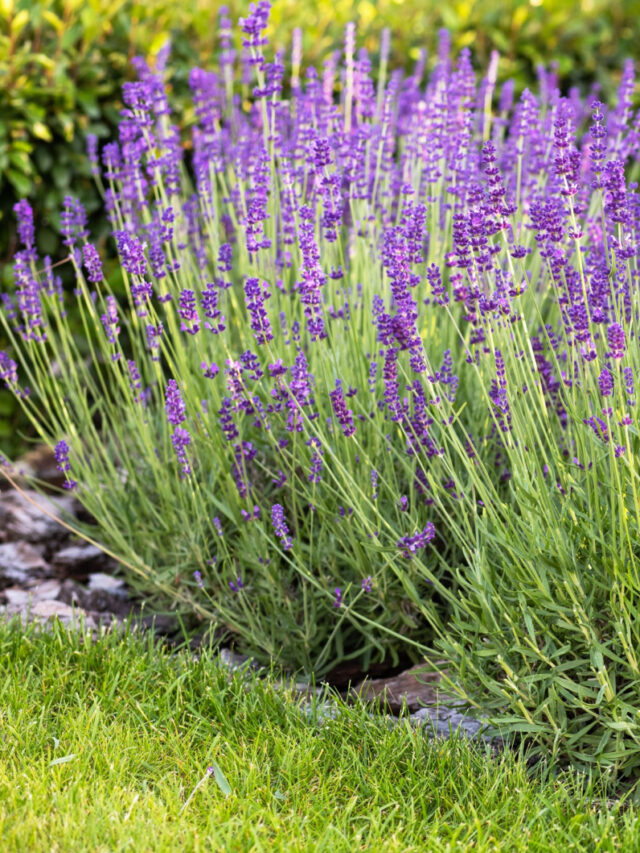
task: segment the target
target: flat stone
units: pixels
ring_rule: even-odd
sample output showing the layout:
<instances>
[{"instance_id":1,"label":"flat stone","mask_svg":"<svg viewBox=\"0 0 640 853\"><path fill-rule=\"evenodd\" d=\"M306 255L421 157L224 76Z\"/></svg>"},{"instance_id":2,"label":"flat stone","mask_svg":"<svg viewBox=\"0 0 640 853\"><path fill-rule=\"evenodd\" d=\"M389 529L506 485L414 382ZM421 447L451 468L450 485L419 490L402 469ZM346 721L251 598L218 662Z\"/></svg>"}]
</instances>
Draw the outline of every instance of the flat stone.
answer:
<instances>
[{"instance_id":1,"label":"flat stone","mask_svg":"<svg viewBox=\"0 0 640 853\"><path fill-rule=\"evenodd\" d=\"M58 597L62 601L67 604L83 610L92 612L101 617L110 616L117 618L126 618L135 607L126 595L113 594L99 590L90 590L83 584L69 578L62 581L62 587Z\"/></svg>"},{"instance_id":2,"label":"flat stone","mask_svg":"<svg viewBox=\"0 0 640 853\"><path fill-rule=\"evenodd\" d=\"M23 494L15 490L0 494L0 542L9 542L21 540L33 543L44 542L65 537L69 532L55 520L62 520L64 512L72 513L74 499L66 494L53 499L32 490L25 490Z\"/></svg>"},{"instance_id":3,"label":"flat stone","mask_svg":"<svg viewBox=\"0 0 640 853\"><path fill-rule=\"evenodd\" d=\"M482 736L482 740L492 741L490 734L481 734L482 730L487 728L487 723L474 717L469 713L449 708L439 707L425 707L411 715L410 719L414 724L432 726L434 732L437 737L448 738L452 735L459 734L472 739Z\"/></svg>"},{"instance_id":4,"label":"flat stone","mask_svg":"<svg viewBox=\"0 0 640 853\"><path fill-rule=\"evenodd\" d=\"M90 574L88 580L88 589L93 592L94 591L104 592L123 597L127 597L127 592L124 580L101 572Z\"/></svg>"},{"instance_id":5,"label":"flat stone","mask_svg":"<svg viewBox=\"0 0 640 853\"><path fill-rule=\"evenodd\" d=\"M26 453L15 461L14 470L21 486L23 478L35 478L53 485L61 486L65 480L65 475L58 470L54 452L47 445L41 444Z\"/></svg>"},{"instance_id":6,"label":"flat stone","mask_svg":"<svg viewBox=\"0 0 640 853\"><path fill-rule=\"evenodd\" d=\"M34 600L40 600L40 601L57 599L61 591L61 583L54 579L48 579L34 585L28 590Z\"/></svg>"},{"instance_id":7,"label":"flat stone","mask_svg":"<svg viewBox=\"0 0 640 853\"><path fill-rule=\"evenodd\" d=\"M47 601L56 599L60 593L61 589L61 583L51 579L38 582L27 588L19 586L10 587L3 590L0 594L10 606L22 606L30 603L33 604L39 601Z\"/></svg>"},{"instance_id":8,"label":"flat stone","mask_svg":"<svg viewBox=\"0 0 640 853\"><path fill-rule=\"evenodd\" d=\"M52 565L54 569L65 574L85 574L88 566L102 565L108 559L102 551L97 547L89 543L68 545L55 553L52 558Z\"/></svg>"},{"instance_id":9,"label":"flat stone","mask_svg":"<svg viewBox=\"0 0 640 853\"><path fill-rule=\"evenodd\" d=\"M237 653L228 648L224 647L219 651L219 658L221 663L233 671L240 669L247 665L252 669L258 669L259 665L252 659L248 656Z\"/></svg>"},{"instance_id":10,"label":"flat stone","mask_svg":"<svg viewBox=\"0 0 640 853\"><path fill-rule=\"evenodd\" d=\"M30 610L31 616L46 619L57 617L65 621L79 619L82 614L82 612L61 601L53 600L37 601Z\"/></svg>"},{"instance_id":11,"label":"flat stone","mask_svg":"<svg viewBox=\"0 0 640 853\"><path fill-rule=\"evenodd\" d=\"M415 711L426 705L434 705L445 695L439 690L440 676L438 672L429 671L424 664L419 664L396 676L372 680L364 679L353 689L352 693L365 701L377 700L394 713L400 711L405 703L409 711Z\"/></svg>"},{"instance_id":12,"label":"flat stone","mask_svg":"<svg viewBox=\"0 0 640 853\"><path fill-rule=\"evenodd\" d=\"M43 560L41 550L24 541L0 543L0 587L7 583L25 583L34 577L41 577L47 573L49 565Z\"/></svg>"},{"instance_id":13,"label":"flat stone","mask_svg":"<svg viewBox=\"0 0 640 853\"><path fill-rule=\"evenodd\" d=\"M21 607L28 604L30 597L29 592L19 587L10 587L2 591L2 595L9 606L16 607Z\"/></svg>"}]
</instances>

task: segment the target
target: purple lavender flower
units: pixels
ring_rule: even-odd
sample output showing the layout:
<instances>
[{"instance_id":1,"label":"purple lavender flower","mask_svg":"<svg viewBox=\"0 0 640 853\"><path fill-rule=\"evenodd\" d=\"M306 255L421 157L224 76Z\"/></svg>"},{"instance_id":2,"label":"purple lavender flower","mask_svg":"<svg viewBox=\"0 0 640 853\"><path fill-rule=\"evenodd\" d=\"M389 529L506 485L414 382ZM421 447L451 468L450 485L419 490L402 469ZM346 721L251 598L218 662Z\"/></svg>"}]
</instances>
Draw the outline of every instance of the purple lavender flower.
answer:
<instances>
[{"instance_id":1,"label":"purple lavender flower","mask_svg":"<svg viewBox=\"0 0 640 853\"><path fill-rule=\"evenodd\" d=\"M625 389L627 394L629 398L627 404L631 406L635 405L634 394L634 380L633 371L631 367L625 367L623 370L623 377L625 384Z\"/></svg>"},{"instance_id":2,"label":"purple lavender flower","mask_svg":"<svg viewBox=\"0 0 640 853\"><path fill-rule=\"evenodd\" d=\"M379 476L377 471L373 468L371 471L370 480L371 478L372 496L373 500L376 500L378 496L378 480Z\"/></svg>"},{"instance_id":3,"label":"purple lavender flower","mask_svg":"<svg viewBox=\"0 0 640 853\"><path fill-rule=\"evenodd\" d=\"M372 578L370 575L362 579L361 589L365 592L371 592L372 586Z\"/></svg>"},{"instance_id":4,"label":"purple lavender flower","mask_svg":"<svg viewBox=\"0 0 640 853\"><path fill-rule=\"evenodd\" d=\"M613 395L614 385L613 377L607 367L603 367L598 379L598 386L603 397L607 397Z\"/></svg>"},{"instance_id":5,"label":"purple lavender flower","mask_svg":"<svg viewBox=\"0 0 640 853\"><path fill-rule=\"evenodd\" d=\"M245 18L239 18L239 24L246 37L241 41L244 47L255 50L267 44L267 40L261 35L267 26L271 7L270 0L258 0L258 2L250 4L249 9L249 15Z\"/></svg>"},{"instance_id":6,"label":"purple lavender flower","mask_svg":"<svg viewBox=\"0 0 640 853\"><path fill-rule=\"evenodd\" d=\"M72 250L77 240L86 240L89 235L87 228L87 218L85 209L78 199L66 195L63 200L63 210L61 214L61 232L64 238L63 243Z\"/></svg>"},{"instance_id":7,"label":"purple lavender flower","mask_svg":"<svg viewBox=\"0 0 640 853\"><path fill-rule=\"evenodd\" d=\"M139 276L144 276L147 270L143 247L138 238L134 235L126 231L116 231L114 234L123 269L129 274Z\"/></svg>"},{"instance_id":8,"label":"purple lavender flower","mask_svg":"<svg viewBox=\"0 0 640 853\"><path fill-rule=\"evenodd\" d=\"M201 304L204 316L209 319L204 323L205 328L215 334L218 334L224 331L226 327L226 320L219 309L218 305L219 301L218 291L213 283L208 282L201 295ZM214 322L207 322L211 320Z\"/></svg>"},{"instance_id":9,"label":"purple lavender flower","mask_svg":"<svg viewBox=\"0 0 640 853\"><path fill-rule=\"evenodd\" d=\"M336 587L334 590L334 595L333 606L337 608L341 606L343 597L342 592L340 587Z\"/></svg>"},{"instance_id":10,"label":"purple lavender flower","mask_svg":"<svg viewBox=\"0 0 640 853\"><path fill-rule=\"evenodd\" d=\"M5 382L7 387L11 389L17 386L18 380L17 363L12 359L8 355L5 351L0 351L0 378Z\"/></svg>"},{"instance_id":11,"label":"purple lavender flower","mask_svg":"<svg viewBox=\"0 0 640 853\"><path fill-rule=\"evenodd\" d=\"M284 365L282 359L278 359L275 363L268 365L268 369L269 373L272 378L276 378L283 375L287 373L287 369Z\"/></svg>"},{"instance_id":12,"label":"purple lavender flower","mask_svg":"<svg viewBox=\"0 0 640 853\"><path fill-rule=\"evenodd\" d=\"M204 584L201 573L199 570L195 570L193 574L195 580L197 585L200 589L204 589Z\"/></svg>"},{"instance_id":13,"label":"purple lavender flower","mask_svg":"<svg viewBox=\"0 0 640 853\"><path fill-rule=\"evenodd\" d=\"M321 289L326 283L326 277L320 265L320 254L315 237L315 225L313 212L309 206L303 205L299 211L300 220L299 235L299 244L302 257L301 280L297 285L307 322L307 327L312 340L318 340L326 337L326 331L322 314L321 295Z\"/></svg>"},{"instance_id":14,"label":"purple lavender flower","mask_svg":"<svg viewBox=\"0 0 640 853\"><path fill-rule=\"evenodd\" d=\"M218 268L220 272L229 272L232 268L232 248L229 243L225 243L220 246L218 253Z\"/></svg>"},{"instance_id":15,"label":"purple lavender flower","mask_svg":"<svg viewBox=\"0 0 640 853\"><path fill-rule=\"evenodd\" d=\"M92 133L88 133L86 136L86 148L87 158L91 166L91 172L92 176L97 177L100 175L100 171L98 153L98 140L96 135Z\"/></svg>"},{"instance_id":16,"label":"purple lavender flower","mask_svg":"<svg viewBox=\"0 0 640 853\"><path fill-rule=\"evenodd\" d=\"M191 473L191 467L186 454L186 449L191 442L191 438L189 432L181 427L177 427L171 436L171 440L179 462L182 466L182 474L185 476Z\"/></svg>"},{"instance_id":17,"label":"purple lavender flower","mask_svg":"<svg viewBox=\"0 0 640 853\"><path fill-rule=\"evenodd\" d=\"M609 440L609 431L606 422L596 416L592 416L589 418L583 420L584 424L590 426L597 438L606 444Z\"/></svg>"},{"instance_id":18,"label":"purple lavender flower","mask_svg":"<svg viewBox=\"0 0 640 853\"><path fill-rule=\"evenodd\" d=\"M182 322L180 327L181 331L184 331L191 335L196 335L200 328L198 311L197 310L195 293L189 289L185 289L180 292L178 312Z\"/></svg>"},{"instance_id":19,"label":"purple lavender flower","mask_svg":"<svg viewBox=\"0 0 640 853\"><path fill-rule=\"evenodd\" d=\"M101 319L107 338L111 344L116 344L116 339L120 332L119 320L118 315L116 299L110 294L106 296L107 309L106 313L101 316Z\"/></svg>"},{"instance_id":20,"label":"purple lavender flower","mask_svg":"<svg viewBox=\"0 0 640 853\"><path fill-rule=\"evenodd\" d=\"M342 387L340 380L336 380L335 385L335 390L329 394L335 416L339 423L345 436L348 437L352 436L356 431L352 412L347 408Z\"/></svg>"},{"instance_id":21,"label":"purple lavender flower","mask_svg":"<svg viewBox=\"0 0 640 853\"><path fill-rule=\"evenodd\" d=\"M624 328L618 323L613 323L608 327L607 332L608 345L610 350L611 357L615 359L619 359L623 357L626 347L626 340Z\"/></svg>"},{"instance_id":22,"label":"purple lavender flower","mask_svg":"<svg viewBox=\"0 0 640 853\"><path fill-rule=\"evenodd\" d=\"M269 297L268 290L262 288L258 278L248 277L245 282L245 298L246 306L250 316L250 326L259 345L267 343L273 339L273 335L270 322L266 311L264 305L265 298Z\"/></svg>"},{"instance_id":23,"label":"purple lavender flower","mask_svg":"<svg viewBox=\"0 0 640 853\"><path fill-rule=\"evenodd\" d=\"M241 576L237 576L236 581L234 582L229 581L229 586L232 592L239 592L244 586Z\"/></svg>"},{"instance_id":24,"label":"purple lavender flower","mask_svg":"<svg viewBox=\"0 0 640 853\"><path fill-rule=\"evenodd\" d=\"M221 538L223 537L223 531L221 523L219 517L218 518L217 516L213 518L213 524L216 531Z\"/></svg>"},{"instance_id":25,"label":"purple lavender flower","mask_svg":"<svg viewBox=\"0 0 640 853\"><path fill-rule=\"evenodd\" d=\"M176 381L172 379L168 383L166 393L165 411L167 415L167 419L172 425L177 426L186 420L186 408Z\"/></svg>"},{"instance_id":26,"label":"purple lavender flower","mask_svg":"<svg viewBox=\"0 0 640 853\"><path fill-rule=\"evenodd\" d=\"M147 346L152 354L150 358L154 361L159 361L159 356L157 353L160 347L160 338L164 331L163 324L159 322L158 326L149 323L146 327Z\"/></svg>"},{"instance_id":27,"label":"purple lavender flower","mask_svg":"<svg viewBox=\"0 0 640 853\"><path fill-rule=\"evenodd\" d=\"M65 474L65 478L64 488L71 490L77 486L77 481L71 480L67 475L70 470L69 455L70 449L66 441L61 440L55 445L54 454L56 462L56 466L61 472Z\"/></svg>"},{"instance_id":28,"label":"purple lavender flower","mask_svg":"<svg viewBox=\"0 0 640 853\"><path fill-rule=\"evenodd\" d=\"M26 199L22 199L14 205L13 209L17 219L17 227L19 240L25 248L30 259L35 259L35 234L33 216L33 211L30 204Z\"/></svg>"},{"instance_id":29,"label":"purple lavender flower","mask_svg":"<svg viewBox=\"0 0 640 853\"><path fill-rule=\"evenodd\" d=\"M91 243L86 243L83 247L83 255L84 265L87 271L87 275L89 282L96 284L101 283L103 278L102 262L95 246Z\"/></svg>"},{"instance_id":30,"label":"purple lavender flower","mask_svg":"<svg viewBox=\"0 0 640 853\"><path fill-rule=\"evenodd\" d=\"M221 407L218 413L220 417L219 423L225 437L229 442L233 441L239 434L232 415L232 402L230 398L224 397L221 404Z\"/></svg>"},{"instance_id":31,"label":"purple lavender flower","mask_svg":"<svg viewBox=\"0 0 640 853\"><path fill-rule=\"evenodd\" d=\"M404 536L398 541L397 546L401 551L402 555L407 559L411 559L417 552L425 547L435 536L435 528L432 522L428 522L422 531L418 531L411 536Z\"/></svg>"},{"instance_id":32,"label":"purple lavender flower","mask_svg":"<svg viewBox=\"0 0 640 853\"><path fill-rule=\"evenodd\" d=\"M203 372L205 378L213 379L217 376L219 372L219 368L217 364L213 362L210 365L203 361L201 364L201 368Z\"/></svg>"},{"instance_id":33,"label":"purple lavender flower","mask_svg":"<svg viewBox=\"0 0 640 853\"><path fill-rule=\"evenodd\" d=\"M496 349L495 356L497 379L492 381L491 387L489 393L490 399L497 411L497 417L500 428L504 433L510 428L511 418L507 394L506 371L501 351Z\"/></svg>"},{"instance_id":34,"label":"purple lavender flower","mask_svg":"<svg viewBox=\"0 0 640 853\"><path fill-rule=\"evenodd\" d=\"M321 483L323 467L323 451L320 439L314 436L312 436L306 443L313 448L310 466L310 471L308 477L308 481L314 484Z\"/></svg>"},{"instance_id":35,"label":"purple lavender flower","mask_svg":"<svg viewBox=\"0 0 640 853\"><path fill-rule=\"evenodd\" d=\"M274 504L272 507L272 522L276 535L280 538L284 551L291 550L293 546L293 542L284 515L284 510L281 504Z\"/></svg>"},{"instance_id":36,"label":"purple lavender flower","mask_svg":"<svg viewBox=\"0 0 640 853\"><path fill-rule=\"evenodd\" d=\"M398 380L398 367L397 360L399 351L397 347L388 347L384 352L383 380L384 382L384 398L392 421L399 422L403 420L404 412L402 404L399 397Z\"/></svg>"}]
</instances>

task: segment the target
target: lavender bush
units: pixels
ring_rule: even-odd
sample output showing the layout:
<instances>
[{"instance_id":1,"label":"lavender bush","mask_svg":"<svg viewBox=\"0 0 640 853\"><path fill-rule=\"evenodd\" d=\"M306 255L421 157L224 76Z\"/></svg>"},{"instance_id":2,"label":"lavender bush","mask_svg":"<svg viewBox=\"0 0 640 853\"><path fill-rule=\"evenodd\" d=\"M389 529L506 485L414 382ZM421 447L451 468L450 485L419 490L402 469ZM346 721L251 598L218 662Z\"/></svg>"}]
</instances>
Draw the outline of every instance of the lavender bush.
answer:
<instances>
[{"instance_id":1,"label":"lavender bush","mask_svg":"<svg viewBox=\"0 0 640 853\"><path fill-rule=\"evenodd\" d=\"M295 35L286 90L284 57L263 55L269 5L262 0L242 22L244 53L234 56L223 11L218 75L195 68L190 75L196 119L186 146L169 110L162 63L154 70L137 61L138 82L125 86L120 138L101 151L104 193L126 285L126 299L117 298L104 274L81 207L69 197L63 216L68 261L74 267L89 356L82 357L65 323L65 302L52 261L35 257L31 210L25 202L16 207L23 247L15 259L15 292L3 295L3 322L16 352L0 354L0 377L16 393L79 499L97 520L101 543L120 558L143 593L189 608L233 632L243 650L321 674L344 658L367 662L404 651L416 656L434 646L451 661L459 691L473 703L500 714L503 726L581 764L602 763L628 773L640 763L639 568L636 398L640 200L633 177L640 148L640 119L632 111L633 66L625 65L617 103L609 110L592 98L562 97L553 74L542 74L540 91L514 102L510 84L495 92L497 58L479 81L465 51L454 63L442 33L435 67L426 80L423 58L407 78L382 66L374 88L367 52L355 49L355 28L346 31L344 53L301 75L300 38Z\"/></svg>"}]
</instances>

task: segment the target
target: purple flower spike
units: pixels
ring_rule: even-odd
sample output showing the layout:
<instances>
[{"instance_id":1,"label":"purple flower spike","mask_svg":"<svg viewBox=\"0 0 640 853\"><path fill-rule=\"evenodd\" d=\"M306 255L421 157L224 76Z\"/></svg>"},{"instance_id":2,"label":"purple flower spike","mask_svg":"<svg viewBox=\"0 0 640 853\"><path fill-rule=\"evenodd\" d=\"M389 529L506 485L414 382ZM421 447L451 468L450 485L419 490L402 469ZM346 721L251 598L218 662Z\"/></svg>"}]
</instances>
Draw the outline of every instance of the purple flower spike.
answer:
<instances>
[{"instance_id":1,"label":"purple flower spike","mask_svg":"<svg viewBox=\"0 0 640 853\"><path fill-rule=\"evenodd\" d=\"M607 330L607 338L611 357L615 359L619 359L623 357L626 347L626 341L625 332L622 326L618 323L612 323Z\"/></svg>"},{"instance_id":2,"label":"purple flower spike","mask_svg":"<svg viewBox=\"0 0 640 853\"><path fill-rule=\"evenodd\" d=\"M281 540L284 551L292 550L293 542L284 515L283 505L277 504L272 505L272 523L276 534Z\"/></svg>"},{"instance_id":3,"label":"purple flower spike","mask_svg":"<svg viewBox=\"0 0 640 853\"><path fill-rule=\"evenodd\" d=\"M145 275L147 270L143 247L138 238L125 231L116 231L114 234L123 269L129 274L141 276Z\"/></svg>"},{"instance_id":4,"label":"purple flower spike","mask_svg":"<svg viewBox=\"0 0 640 853\"><path fill-rule=\"evenodd\" d=\"M435 536L435 526L429 521L422 531L418 531L414 535L402 537L398 542L397 545L406 559L411 559L418 551L425 547Z\"/></svg>"},{"instance_id":5,"label":"purple flower spike","mask_svg":"<svg viewBox=\"0 0 640 853\"><path fill-rule=\"evenodd\" d=\"M226 243L220 246L218 254L218 268L220 272L229 272L232 268L232 248L230 244Z\"/></svg>"},{"instance_id":6,"label":"purple flower spike","mask_svg":"<svg viewBox=\"0 0 640 853\"><path fill-rule=\"evenodd\" d=\"M373 468L371 472L371 476L372 496L373 500L376 500L378 496L378 472Z\"/></svg>"},{"instance_id":7,"label":"purple flower spike","mask_svg":"<svg viewBox=\"0 0 640 853\"><path fill-rule=\"evenodd\" d=\"M340 380L336 380L335 389L329 394L335 415L346 437L352 436L356 431L352 412L347 408L342 387Z\"/></svg>"},{"instance_id":8,"label":"purple flower spike","mask_svg":"<svg viewBox=\"0 0 640 853\"><path fill-rule=\"evenodd\" d=\"M182 466L182 474L185 476L191 473L191 467L187 459L186 452L186 448L191 442L191 438L189 432L185 429L178 427L171 436L172 443L179 462Z\"/></svg>"},{"instance_id":9,"label":"purple flower spike","mask_svg":"<svg viewBox=\"0 0 640 853\"><path fill-rule=\"evenodd\" d=\"M336 587L334 591L335 597L333 602L333 606L337 608L342 605L342 592L340 587Z\"/></svg>"},{"instance_id":10,"label":"purple flower spike","mask_svg":"<svg viewBox=\"0 0 640 853\"><path fill-rule=\"evenodd\" d=\"M54 454L58 470L65 474L66 479L63 487L72 490L77 486L77 482L68 478L67 474L70 470L69 455L69 446L64 440L60 440L57 444L54 450Z\"/></svg>"},{"instance_id":11,"label":"purple flower spike","mask_svg":"<svg viewBox=\"0 0 640 853\"><path fill-rule=\"evenodd\" d=\"M371 576L368 576L362 580L361 588L365 592L371 592L372 586L372 580Z\"/></svg>"},{"instance_id":12,"label":"purple flower spike","mask_svg":"<svg viewBox=\"0 0 640 853\"><path fill-rule=\"evenodd\" d=\"M598 379L598 383L600 391L603 397L607 397L612 395L614 387L613 377L606 366L602 370Z\"/></svg>"},{"instance_id":13,"label":"purple flower spike","mask_svg":"<svg viewBox=\"0 0 640 853\"><path fill-rule=\"evenodd\" d=\"M234 582L229 582L229 586L232 592L237 592L244 587L244 585L241 577L239 575Z\"/></svg>"},{"instance_id":14,"label":"purple flower spike","mask_svg":"<svg viewBox=\"0 0 640 853\"><path fill-rule=\"evenodd\" d=\"M219 372L219 368L216 363L211 363L209 366L206 362L202 362L201 367L203 374L205 378L214 379Z\"/></svg>"},{"instance_id":15,"label":"purple flower spike","mask_svg":"<svg viewBox=\"0 0 640 853\"><path fill-rule=\"evenodd\" d=\"M86 137L86 153L91 166L91 172L92 176L97 177L100 175L100 171L98 153L98 140L96 135L90 132Z\"/></svg>"},{"instance_id":16,"label":"purple flower spike","mask_svg":"<svg viewBox=\"0 0 640 853\"><path fill-rule=\"evenodd\" d=\"M258 278L248 277L245 283L245 298L246 306L250 316L250 326L259 345L267 343L273 339L273 335L270 322L264 304L265 299L269 297L269 293L265 288L263 291Z\"/></svg>"},{"instance_id":17,"label":"purple flower spike","mask_svg":"<svg viewBox=\"0 0 640 853\"><path fill-rule=\"evenodd\" d=\"M90 243L83 245L83 255L84 265L87 271L87 277L90 283L98 284L102 282L103 276L102 262L95 246Z\"/></svg>"},{"instance_id":18,"label":"purple flower spike","mask_svg":"<svg viewBox=\"0 0 640 853\"><path fill-rule=\"evenodd\" d=\"M29 203L26 199L22 199L14 205L13 211L16 215L18 224L17 225L18 235L30 258L35 258L34 246L35 244L35 234L33 218L33 211Z\"/></svg>"},{"instance_id":19,"label":"purple flower spike","mask_svg":"<svg viewBox=\"0 0 640 853\"><path fill-rule=\"evenodd\" d=\"M86 240L89 235L87 228L87 216L83 206L79 200L70 196L66 196L63 200L64 209L61 214L61 232L64 238L63 243L72 250L77 240Z\"/></svg>"},{"instance_id":20,"label":"purple flower spike","mask_svg":"<svg viewBox=\"0 0 640 853\"><path fill-rule=\"evenodd\" d=\"M198 311L197 311L195 294L192 290L186 289L179 294L179 302L178 313L181 319L181 331L184 331L191 335L196 335L200 328Z\"/></svg>"},{"instance_id":21,"label":"purple flower spike","mask_svg":"<svg viewBox=\"0 0 640 853\"><path fill-rule=\"evenodd\" d=\"M175 380L171 379L168 383L166 394L166 398L165 409L169 423L176 426L182 423L186 418L186 412L185 405Z\"/></svg>"},{"instance_id":22,"label":"purple flower spike","mask_svg":"<svg viewBox=\"0 0 640 853\"><path fill-rule=\"evenodd\" d=\"M17 363L7 355L5 351L0 351L0 378L5 382L7 387L10 388L17 386L18 380Z\"/></svg>"},{"instance_id":23,"label":"purple flower spike","mask_svg":"<svg viewBox=\"0 0 640 853\"><path fill-rule=\"evenodd\" d=\"M193 574L195 580L197 585L200 589L204 589L204 583L200 571L196 570Z\"/></svg>"}]
</instances>

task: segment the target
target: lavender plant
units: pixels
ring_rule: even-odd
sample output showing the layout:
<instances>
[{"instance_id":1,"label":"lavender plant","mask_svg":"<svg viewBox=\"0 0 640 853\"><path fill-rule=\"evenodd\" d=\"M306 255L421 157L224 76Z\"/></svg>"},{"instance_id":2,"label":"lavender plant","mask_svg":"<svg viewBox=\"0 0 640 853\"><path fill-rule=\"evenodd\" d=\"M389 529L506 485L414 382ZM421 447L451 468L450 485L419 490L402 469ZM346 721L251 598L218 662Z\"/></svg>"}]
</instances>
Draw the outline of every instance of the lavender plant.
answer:
<instances>
[{"instance_id":1,"label":"lavender plant","mask_svg":"<svg viewBox=\"0 0 640 853\"><path fill-rule=\"evenodd\" d=\"M513 86L495 92L496 64L478 81L466 51L452 61L446 34L441 34L436 64L426 80L423 57L408 78L381 65L376 89L365 49L356 52L354 27L347 28L344 51L301 79L300 42L294 39L291 77L284 95L285 57L264 54L269 3L261 0L241 22L244 51L235 57L228 38L230 22L222 11L220 74L194 69L190 78L197 121L185 147L167 101L162 63L153 70L137 59L138 82L126 84L119 139L102 150L104 194L126 286L126 299L118 299L105 277L81 207L69 197L63 216L67 261L74 266L89 355L82 358L65 322L65 300L52 261L35 256L31 210L25 202L16 207L23 247L15 259L15 291L3 295L3 323L16 351L0 354L0 374L52 448L67 484L98 522L100 544L119 557L140 589L157 602L170 600L231 631L248 652L321 673L348 657L367 663L403 651L417 656L434 646L450 660L462 696L501 716L502 725L578 762L605 764L630 773L640 762L638 627L639 556L636 400L640 202L636 183L640 120L632 110L633 66L626 64L616 105L561 95L554 74L540 72L540 91L513 102Z\"/></svg>"}]
</instances>

